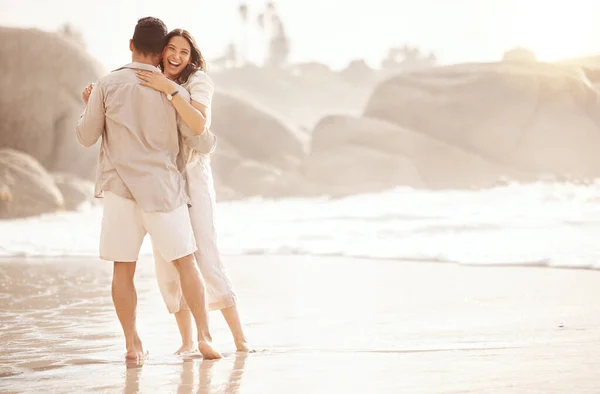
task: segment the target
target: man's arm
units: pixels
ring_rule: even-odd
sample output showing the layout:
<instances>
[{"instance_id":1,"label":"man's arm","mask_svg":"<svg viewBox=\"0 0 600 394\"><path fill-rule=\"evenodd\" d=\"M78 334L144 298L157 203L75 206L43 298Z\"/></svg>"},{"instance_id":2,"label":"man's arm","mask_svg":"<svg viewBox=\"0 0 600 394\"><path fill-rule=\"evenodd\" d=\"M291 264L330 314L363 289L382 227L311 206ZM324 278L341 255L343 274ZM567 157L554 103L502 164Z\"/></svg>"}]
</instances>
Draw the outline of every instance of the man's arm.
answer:
<instances>
[{"instance_id":1,"label":"man's arm","mask_svg":"<svg viewBox=\"0 0 600 394\"><path fill-rule=\"evenodd\" d=\"M84 147L89 147L95 144L104 131L105 125L105 113L103 92L100 86L96 85L93 89L86 107L79 119L76 126L76 133L79 141Z\"/></svg>"}]
</instances>

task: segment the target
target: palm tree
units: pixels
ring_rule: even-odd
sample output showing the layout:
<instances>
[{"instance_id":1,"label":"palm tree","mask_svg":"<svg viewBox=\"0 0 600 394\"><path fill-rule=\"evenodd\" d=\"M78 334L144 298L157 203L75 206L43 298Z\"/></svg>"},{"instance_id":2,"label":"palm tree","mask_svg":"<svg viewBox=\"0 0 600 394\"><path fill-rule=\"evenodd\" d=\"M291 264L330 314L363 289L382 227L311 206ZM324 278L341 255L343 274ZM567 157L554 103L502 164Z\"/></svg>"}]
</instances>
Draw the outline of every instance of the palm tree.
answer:
<instances>
[{"instance_id":1,"label":"palm tree","mask_svg":"<svg viewBox=\"0 0 600 394\"><path fill-rule=\"evenodd\" d=\"M58 30L58 33L65 38L73 42L79 46L83 49L87 49L81 32L73 27L70 23L67 22L61 25Z\"/></svg>"},{"instance_id":2,"label":"palm tree","mask_svg":"<svg viewBox=\"0 0 600 394\"><path fill-rule=\"evenodd\" d=\"M279 68L284 65L287 61L290 49L289 39L286 33L284 25L276 9L276 5L274 0L269 0L264 11L257 16L257 23L264 35L267 43L267 51L265 55L265 65L272 67Z\"/></svg>"},{"instance_id":3,"label":"palm tree","mask_svg":"<svg viewBox=\"0 0 600 394\"><path fill-rule=\"evenodd\" d=\"M237 57L241 64L242 65L246 64L247 58L247 46L248 28L248 24L249 8L246 2L242 1L238 7L238 13L241 19L242 23L242 30L240 40L240 56Z\"/></svg>"}]
</instances>

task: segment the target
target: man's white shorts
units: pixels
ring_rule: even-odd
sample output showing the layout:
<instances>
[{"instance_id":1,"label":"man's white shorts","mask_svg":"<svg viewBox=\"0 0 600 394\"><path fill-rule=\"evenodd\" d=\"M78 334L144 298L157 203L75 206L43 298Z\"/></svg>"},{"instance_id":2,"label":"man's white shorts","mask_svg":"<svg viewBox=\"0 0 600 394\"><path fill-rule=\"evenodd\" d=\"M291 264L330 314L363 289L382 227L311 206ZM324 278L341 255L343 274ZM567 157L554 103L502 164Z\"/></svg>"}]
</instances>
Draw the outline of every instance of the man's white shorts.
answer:
<instances>
[{"instance_id":1,"label":"man's white shorts","mask_svg":"<svg viewBox=\"0 0 600 394\"><path fill-rule=\"evenodd\" d=\"M143 212L134 200L127 199L110 192L104 192L104 207L100 240L100 258L107 261L130 262L137 261L140 249L146 234L150 234L152 244L165 260L172 261L194 253L197 249L189 214L188 205L183 205L170 212L155 212L149 213Z\"/></svg>"}]
</instances>

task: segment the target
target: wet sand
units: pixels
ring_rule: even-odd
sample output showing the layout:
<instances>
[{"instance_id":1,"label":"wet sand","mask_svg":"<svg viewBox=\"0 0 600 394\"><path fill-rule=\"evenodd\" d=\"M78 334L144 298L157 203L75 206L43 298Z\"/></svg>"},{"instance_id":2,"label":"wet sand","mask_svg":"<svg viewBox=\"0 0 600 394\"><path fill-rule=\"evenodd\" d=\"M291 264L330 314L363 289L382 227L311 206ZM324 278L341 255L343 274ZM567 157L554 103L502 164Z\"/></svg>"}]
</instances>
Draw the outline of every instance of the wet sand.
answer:
<instances>
[{"instance_id":1,"label":"wet sand","mask_svg":"<svg viewBox=\"0 0 600 394\"><path fill-rule=\"evenodd\" d=\"M127 366L123 360L124 346L110 296L111 265L91 259L30 260L14 259L0 261L0 392L121 393L332 393L596 393L600 391L600 272L522 267L473 267L452 265L321 257L251 257L225 257L240 300L240 306L251 341L259 351L248 355L236 354L227 329L219 313L210 315L215 345L226 355L223 360L182 359L170 354L180 345L175 324L160 299L149 258L138 263L138 320L142 337L151 355L142 367Z\"/></svg>"}]
</instances>

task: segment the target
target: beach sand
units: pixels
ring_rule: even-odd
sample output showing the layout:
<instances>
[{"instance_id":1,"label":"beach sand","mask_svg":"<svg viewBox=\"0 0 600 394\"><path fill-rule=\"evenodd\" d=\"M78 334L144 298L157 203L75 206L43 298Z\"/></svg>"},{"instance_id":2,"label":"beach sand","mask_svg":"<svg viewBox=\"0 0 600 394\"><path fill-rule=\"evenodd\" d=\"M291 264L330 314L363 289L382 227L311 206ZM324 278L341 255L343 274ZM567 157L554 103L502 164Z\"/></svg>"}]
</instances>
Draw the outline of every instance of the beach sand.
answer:
<instances>
[{"instance_id":1,"label":"beach sand","mask_svg":"<svg viewBox=\"0 0 600 394\"><path fill-rule=\"evenodd\" d=\"M140 368L124 364L124 344L110 298L111 264L91 259L6 259L0 262L0 392L115 393L434 393L600 393L600 272L592 271L518 267L474 267L435 263L390 261L326 257L226 256L225 260L239 296L241 312L256 353L236 355L229 333L219 313L210 314L214 345L226 355L223 360L206 362L198 358L181 359L171 354L180 345L175 323L160 299L150 258L138 262L138 327L151 356Z\"/></svg>"}]
</instances>

